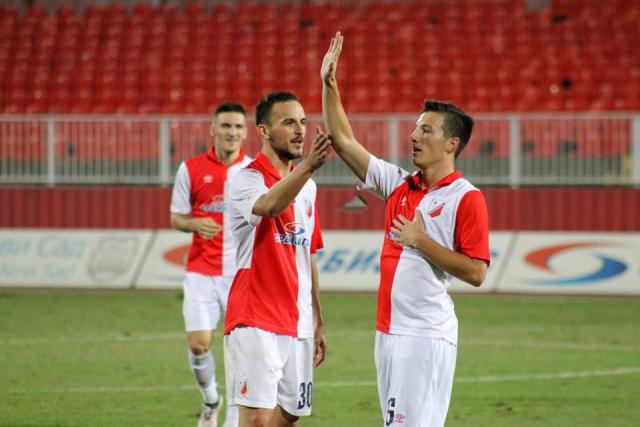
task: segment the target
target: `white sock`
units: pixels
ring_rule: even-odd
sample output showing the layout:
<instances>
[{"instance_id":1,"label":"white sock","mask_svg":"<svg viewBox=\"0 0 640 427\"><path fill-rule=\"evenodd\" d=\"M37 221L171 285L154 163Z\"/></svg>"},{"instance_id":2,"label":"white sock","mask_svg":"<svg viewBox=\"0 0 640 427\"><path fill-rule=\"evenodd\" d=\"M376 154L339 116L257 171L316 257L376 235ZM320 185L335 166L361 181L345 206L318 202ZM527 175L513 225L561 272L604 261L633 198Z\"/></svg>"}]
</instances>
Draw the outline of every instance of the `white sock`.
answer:
<instances>
[{"instance_id":1,"label":"white sock","mask_svg":"<svg viewBox=\"0 0 640 427\"><path fill-rule=\"evenodd\" d=\"M189 349L189 363L200 389L205 403L212 404L218 402L219 397L215 375L215 363L213 355L210 350L200 355L195 355Z\"/></svg>"}]
</instances>

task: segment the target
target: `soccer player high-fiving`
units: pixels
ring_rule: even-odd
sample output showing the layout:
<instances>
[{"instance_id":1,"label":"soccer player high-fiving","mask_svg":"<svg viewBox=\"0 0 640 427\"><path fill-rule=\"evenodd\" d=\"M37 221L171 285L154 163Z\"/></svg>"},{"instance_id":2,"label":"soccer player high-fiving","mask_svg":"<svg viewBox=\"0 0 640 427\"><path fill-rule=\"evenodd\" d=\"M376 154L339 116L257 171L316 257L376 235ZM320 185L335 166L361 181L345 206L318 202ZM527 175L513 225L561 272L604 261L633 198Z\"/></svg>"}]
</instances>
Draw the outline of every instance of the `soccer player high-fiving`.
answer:
<instances>
[{"instance_id":1,"label":"soccer player high-fiving","mask_svg":"<svg viewBox=\"0 0 640 427\"><path fill-rule=\"evenodd\" d=\"M329 138L318 129L309 154L295 167L293 160L302 157L307 125L304 109L294 94L286 92L276 92L265 96L256 107L256 123L263 147L254 161L236 175L232 184L230 195L231 226L237 243L237 271L230 294L225 322L224 343L227 384L233 404L240 406L240 426L295 425L297 418L311 414L313 390L313 368L324 360L326 349L323 317L319 297L315 252L323 246L316 206L316 184L310 179L313 173L324 164L331 145Z\"/></svg>"},{"instance_id":2,"label":"soccer player high-fiving","mask_svg":"<svg viewBox=\"0 0 640 427\"><path fill-rule=\"evenodd\" d=\"M321 75L323 83L323 115L326 128L332 139L334 149L361 181L361 187L371 190L386 201L385 236L381 253L375 347L375 356L380 404L385 426L399 425L409 427L439 427L444 425L451 394L457 350L458 325L452 301L447 292L451 277L455 276L475 286L480 286L484 280L489 262L488 219L486 204L482 193L455 171L455 160L468 143L473 127L473 119L451 103L426 100L409 140L414 164L418 170L411 173L372 155L356 140L340 100L336 74L343 38L338 31L323 60Z\"/></svg>"}]
</instances>

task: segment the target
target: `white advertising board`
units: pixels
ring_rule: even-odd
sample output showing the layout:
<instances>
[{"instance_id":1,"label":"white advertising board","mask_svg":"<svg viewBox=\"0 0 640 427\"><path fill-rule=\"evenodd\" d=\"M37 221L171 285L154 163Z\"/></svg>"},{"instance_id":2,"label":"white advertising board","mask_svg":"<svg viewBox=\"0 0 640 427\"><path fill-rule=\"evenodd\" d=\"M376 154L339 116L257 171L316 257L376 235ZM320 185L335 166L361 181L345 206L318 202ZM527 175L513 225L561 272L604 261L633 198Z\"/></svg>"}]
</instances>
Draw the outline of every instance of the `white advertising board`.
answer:
<instances>
[{"instance_id":1,"label":"white advertising board","mask_svg":"<svg viewBox=\"0 0 640 427\"><path fill-rule=\"evenodd\" d=\"M132 287L140 264L152 238L152 231L134 230L86 230L0 229L0 286L9 287L115 288L125 288Z\"/></svg>"},{"instance_id":2,"label":"white advertising board","mask_svg":"<svg viewBox=\"0 0 640 427\"><path fill-rule=\"evenodd\" d=\"M136 285L137 288L163 289L181 289L185 273L185 266L192 239L192 234L173 230L162 230L157 232L154 242L148 253Z\"/></svg>"},{"instance_id":3,"label":"white advertising board","mask_svg":"<svg viewBox=\"0 0 640 427\"><path fill-rule=\"evenodd\" d=\"M327 231L323 233L325 248L318 253L318 261L321 289L335 291L377 291L379 280L379 261L383 235L382 231L362 232ZM502 268L506 262L509 245L513 236L513 232L496 232L490 234L490 241L492 262L485 281L481 287L476 288L457 279L453 280L449 289L452 292L488 293L494 290Z\"/></svg>"},{"instance_id":4,"label":"white advertising board","mask_svg":"<svg viewBox=\"0 0 640 427\"><path fill-rule=\"evenodd\" d=\"M317 255L321 291L376 291L379 283L379 262L383 233L379 231L356 232L334 231L324 231L323 236L325 247ZM137 283L137 288L172 289L180 289L184 275L184 265L191 241L190 234L169 230L159 231L146 259ZM483 287L475 288L456 279L450 287L453 292L490 292L494 287L494 281L502 265L512 234L511 232L491 233L492 264Z\"/></svg>"},{"instance_id":5,"label":"white advertising board","mask_svg":"<svg viewBox=\"0 0 640 427\"><path fill-rule=\"evenodd\" d=\"M352 291L367 291L376 290L378 282L380 248L382 243L382 232L346 232L326 231L322 233L326 249L318 252L318 264L321 290ZM191 242L191 234L168 230L157 231L157 236L149 252L135 287L142 288L165 289L181 289L184 273L185 263Z\"/></svg>"},{"instance_id":6,"label":"white advertising board","mask_svg":"<svg viewBox=\"0 0 640 427\"><path fill-rule=\"evenodd\" d=\"M562 294L640 294L640 233L586 233L524 232L518 234L507 266L498 286L498 292L548 293Z\"/></svg>"},{"instance_id":7,"label":"white advertising board","mask_svg":"<svg viewBox=\"0 0 640 427\"><path fill-rule=\"evenodd\" d=\"M324 291L376 291L379 283L379 272L380 268L379 261L383 235L383 231L362 232L326 231L323 233L324 249L317 252L317 258L320 281L320 289Z\"/></svg>"},{"instance_id":8,"label":"white advertising board","mask_svg":"<svg viewBox=\"0 0 640 427\"><path fill-rule=\"evenodd\" d=\"M131 287L165 289L180 289L184 274L184 265L191 241L191 234L170 230L80 230L0 229L0 287L123 288ZM452 281L450 292L497 292L539 294L559 294L640 295L640 233L577 233L533 232L525 233L495 232L490 235L492 263L483 287L475 288L456 279ZM321 289L325 291L376 291L379 280L379 258L383 235L380 231L356 232L324 231L325 248L317 253Z\"/></svg>"}]
</instances>

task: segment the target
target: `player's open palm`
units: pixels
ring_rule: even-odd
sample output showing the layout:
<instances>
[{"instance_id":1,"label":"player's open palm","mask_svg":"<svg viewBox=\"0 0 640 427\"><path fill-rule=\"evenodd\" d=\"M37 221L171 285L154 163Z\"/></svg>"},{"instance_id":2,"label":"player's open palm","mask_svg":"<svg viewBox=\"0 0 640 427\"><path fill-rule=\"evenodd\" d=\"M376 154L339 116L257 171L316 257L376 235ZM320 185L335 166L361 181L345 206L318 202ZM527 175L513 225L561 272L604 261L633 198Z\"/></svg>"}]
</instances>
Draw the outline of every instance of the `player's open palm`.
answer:
<instances>
[{"instance_id":1,"label":"player's open palm","mask_svg":"<svg viewBox=\"0 0 640 427\"><path fill-rule=\"evenodd\" d=\"M325 162L327 157L331 150L331 141L328 135L321 131L320 128L316 128L316 133L312 147L311 151L307 157L307 161L312 171L314 171L321 167Z\"/></svg>"},{"instance_id":2,"label":"player's open palm","mask_svg":"<svg viewBox=\"0 0 640 427\"><path fill-rule=\"evenodd\" d=\"M335 82L335 77L337 70L338 61L343 42L343 37L339 31L338 31L331 41L330 47L324 57L321 68L321 79L327 84L331 84Z\"/></svg>"},{"instance_id":3,"label":"player's open palm","mask_svg":"<svg viewBox=\"0 0 640 427\"><path fill-rule=\"evenodd\" d=\"M197 218L197 227L196 231L204 240L209 240L216 236L221 231L222 227L216 221L209 217L204 217L202 218Z\"/></svg>"}]
</instances>

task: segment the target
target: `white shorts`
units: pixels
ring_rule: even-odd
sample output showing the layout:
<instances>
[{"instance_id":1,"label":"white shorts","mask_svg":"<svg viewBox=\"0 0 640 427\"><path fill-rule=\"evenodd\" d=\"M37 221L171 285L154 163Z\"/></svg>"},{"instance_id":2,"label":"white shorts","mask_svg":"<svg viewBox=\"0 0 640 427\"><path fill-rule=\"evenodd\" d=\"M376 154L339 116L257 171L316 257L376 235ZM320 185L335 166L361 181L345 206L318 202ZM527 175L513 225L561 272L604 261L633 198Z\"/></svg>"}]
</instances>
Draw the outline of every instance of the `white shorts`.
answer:
<instances>
[{"instance_id":1,"label":"white shorts","mask_svg":"<svg viewBox=\"0 0 640 427\"><path fill-rule=\"evenodd\" d=\"M226 311L228 297L233 278L230 276L208 276L191 272L187 272L183 284L183 291L184 295L183 304L183 313L185 324L185 329L187 332L196 331L205 331L214 330L220 318Z\"/></svg>"},{"instance_id":2,"label":"white shorts","mask_svg":"<svg viewBox=\"0 0 640 427\"><path fill-rule=\"evenodd\" d=\"M230 404L256 408L274 408L277 404L290 414L297 416L307 416L311 413L313 394L313 368L312 363L314 347L314 338L301 339L289 336L277 334L253 327L237 327L224 337L224 352L226 371L226 384L229 389Z\"/></svg>"},{"instance_id":3,"label":"white shorts","mask_svg":"<svg viewBox=\"0 0 640 427\"><path fill-rule=\"evenodd\" d=\"M457 350L456 346L445 340L441 339L394 335L376 332L375 345L375 357L379 398L382 411L384 426L421 427L440 427L444 425L450 400L455 367Z\"/></svg>"}]
</instances>

